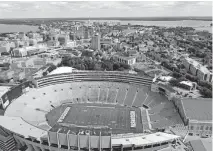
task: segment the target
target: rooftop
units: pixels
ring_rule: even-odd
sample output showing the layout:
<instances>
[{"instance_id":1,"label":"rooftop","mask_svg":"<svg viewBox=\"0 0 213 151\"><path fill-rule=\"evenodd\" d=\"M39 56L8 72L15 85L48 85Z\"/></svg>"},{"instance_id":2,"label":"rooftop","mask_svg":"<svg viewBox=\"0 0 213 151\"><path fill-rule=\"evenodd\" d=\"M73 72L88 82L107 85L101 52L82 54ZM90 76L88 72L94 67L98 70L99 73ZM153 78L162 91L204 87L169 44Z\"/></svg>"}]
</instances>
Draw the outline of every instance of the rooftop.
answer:
<instances>
[{"instance_id":1,"label":"rooftop","mask_svg":"<svg viewBox=\"0 0 213 151\"><path fill-rule=\"evenodd\" d=\"M186 116L191 120L204 121L212 121L212 98L186 98L181 100L183 105L183 107L185 111Z\"/></svg>"},{"instance_id":2,"label":"rooftop","mask_svg":"<svg viewBox=\"0 0 213 151\"><path fill-rule=\"evenodd\" d=\"M212 139L211 138L209 139L202 139L194 140L190 141L190 143L194 151L212 151Z\"/></svg>"},{"instance_id":3,"label":"rooftop","mask_svg":"<svg viewBox=\"0 0 213 151\"><path fill-rule=\"evenodd\" d=\"M206 67L202 65L197 61L191 58L188 58L187 56L186 60L190 63L193 64L194 67L201 70L201 71L205 73L209 73L210 72Z\"/></svg>"},{"instance_id":4,"label":"rooftop","mask_svg":"<svg viewBox=\"0 0 213 151\"><path fill-rule=\"evenodd\" d=\"M69 67L60 67L54 70L50 73L49 74L49 75L58 74L64 73L68 73L73 72L71 71L75 68Z\"/></svg>"},{"instance_id":5,"label":"rooftop","mask_svg":"<svg viewBox=\"0 0 213 151\"><path fill-rule=\"evenodd\" d=\"M138 144L146 145L156 143L163 142L179 138L180 137L175 135L159 132L153 134L149 134L145 136L137 136L130 138L132 137L117 138L119 139L113 138L112 140L112 144L122 144L126 145L131 144L140 145Z\"/></svg>"},{"instance_id":6,"label":"rooftop","mask_svg":"<svg viewBox=\"0 0 213 151\"><path fill-rule=\"evenodd\" d=\"M137 57L134 56L128 56L122 53L116 53L115 56L119 56L119 57L127 60L132 59Z\"/></svg>"}]
</instances>

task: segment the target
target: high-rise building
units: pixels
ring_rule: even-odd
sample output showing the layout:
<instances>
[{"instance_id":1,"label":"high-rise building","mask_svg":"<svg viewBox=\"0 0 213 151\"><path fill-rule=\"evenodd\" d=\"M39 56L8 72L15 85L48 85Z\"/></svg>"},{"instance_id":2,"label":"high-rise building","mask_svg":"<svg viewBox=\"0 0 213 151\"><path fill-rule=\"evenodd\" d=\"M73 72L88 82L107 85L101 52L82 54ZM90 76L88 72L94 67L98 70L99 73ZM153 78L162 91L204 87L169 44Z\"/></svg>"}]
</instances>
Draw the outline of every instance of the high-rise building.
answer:
<instances>
[{"instance_id":1,"label":"high-rise building","mask_svg":"<svg viewBox=\"0 0 213 151\"><path fill-rule=\"evenodd\" d=\"M99 34L95 34L92 38L91 43L91 48L95 50L100 50L100 35Z\"/></svg>"},{"instance_id":2,"label":"high-rise building","mask_svg":"<svg viewBox=\"0 0 213 151\"><path fill-rule=\"evenodd\" d=\"M76 37L74 32L71 32L69 36L70 36L70 40L76 40Z\"/></svg>"},{"instance_id":3,"label":"high-rise building","mask_svg":"<svg viewBox=\"0 0 213 151\"><path fill-rule=\"evenodd\" d=\"M84 39L88 39L89 37L89 35L88 26L84 26L83 29L83 37Z\"/></svg>"}]
</instances>

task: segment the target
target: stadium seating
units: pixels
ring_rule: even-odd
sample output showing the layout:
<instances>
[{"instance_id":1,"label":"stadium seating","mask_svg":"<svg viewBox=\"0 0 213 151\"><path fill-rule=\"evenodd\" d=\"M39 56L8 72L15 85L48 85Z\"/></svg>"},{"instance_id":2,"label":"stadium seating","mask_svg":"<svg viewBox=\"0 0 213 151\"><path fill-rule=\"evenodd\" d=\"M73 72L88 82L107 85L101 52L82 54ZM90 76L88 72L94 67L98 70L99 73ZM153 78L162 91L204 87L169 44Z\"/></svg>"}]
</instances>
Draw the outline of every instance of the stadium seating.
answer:
<instances>
[{"instance_id":1,"label":"stadium seating","mask_svg":"<svg viewBox=\"0 0 213 151\"><path fill-rule=\"evenodd\" d=\"M90 102L94 103L98 101L99 93L99 88L95 87L97 88L93 87L89 87L88 89L89 97L88 95L89 102Z\"/></svg>"},{"instance_id":2,"label":"stadium seating","mask_svg":"<svg viewBox=\"0 0 213 151\"><path fill-rule=\"evenodd\" d=\"M136 95L136 97L133 103L133 106L140 107L138 106L142 106L144 99L145 101L146 95L146 94L143 90L143 88L136 90L138 91Z\"/></svg>"},{"instance_id":3,"label":"stadium seating","mask_svg":"<svg viewBox=\"0 0 213 151\"><path fill-rule=\"evenodd\" d=\"M126 97L125 95L124 105L131 106L132 106L134 100L136 96L137 91L137 87L130 85L127 90Z\"/></svg>"},{"instance_id":4,"label":"stadium seating","mask_svg":"<svg viewBox=\"0 0 213 151\"><path fill-rule=\"evenodd\" d=\"M152 128L163 128L182 123L182 121L179 114L177 114L173 104L171 104L173 103L168 101L168 102L163 103L159 104L152 108L151 107L149 111L149 116L152 124Z\"/></svg>"},{"instance_id":5,"label":"stadium seating","mask_svg":"<svg viewBox=\"0 0 213 151\"><path fill-rule=\"evenodd\" d=\"M97 80L104 81L111 81L118 82L131 83L141 85L150 86L152 82L152 79L144 78L136 75L119 72L100 72L96 71L92 72L79 72L79 71L77 72L70 73L55 75L47 76L42 78L38 78L36 79L38 87L42 87L55 84L71 82L76 81L99 81Z\"/></svg>"},{"instance_id":6,"label":"stadium seating","mask_svg":"<svg viewBox=\"0 0 213 151\"><path fill-rule=\"evenodd\" d=\"M117 94L118 93L116 88L108 88L108 92L107 103L111 103L114 104L116 103L116 99L115 101Z\"/></svg>"},{"instance_id":7,"label":"stadium seating","mask_svg":"<svg viewBox=\"0 0 213 151\"><path fill-rule=\"evenodd\" d=\"M5 131L3 127L0 126L0 135L5 136L3 137L7 137L9 135L7 131Z\"/></svg>"},{"instance_id":8,"label":"stadium seating","mask_svg":"<svg viewBox=\"0 0 213 151\"><path fill-rule=\"evenodd\" d=\"M107 97L108 89L104 88L100 88L99 92L100 90L99 95L99 100L98 101L102 103L106 103L107 101Z\"/></svg>"}]
</instances>

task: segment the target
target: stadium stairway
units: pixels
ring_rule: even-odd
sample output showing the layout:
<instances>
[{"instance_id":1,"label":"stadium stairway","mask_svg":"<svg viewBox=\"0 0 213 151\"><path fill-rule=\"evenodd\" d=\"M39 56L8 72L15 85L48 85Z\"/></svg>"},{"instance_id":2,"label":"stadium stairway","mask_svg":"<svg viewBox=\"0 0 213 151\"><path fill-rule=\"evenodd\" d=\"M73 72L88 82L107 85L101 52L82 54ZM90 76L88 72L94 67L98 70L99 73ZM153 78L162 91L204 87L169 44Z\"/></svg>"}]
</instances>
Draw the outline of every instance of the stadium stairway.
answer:
<instances>
[{"instance_id":1,"label":"stadium stairway","mask_svg":"<svg viewBox=\"0 0 213 151\"><path fill-rule=\"evenodd\" d=\"M134 100L137 93L137 87L133 86L130 85L127 91L126 96L124 101L124 105L131 106L132 106Z\"/></svg>"},{"instance_id":2,"label":"stadium stairway","mask_svg":"<svg viewBox=\"0 0 213 151\"><path fill-rule=\"evenodd\" d=\"M107 103L114 104L116 103L116 97L118 92L116 88L108 88L108 94L107 99Z\"/></svg>"},{"instance_id":3,"label":"stadium stairway","mask_svg":"<svg viewBox=\"0 0 213 151\"><path fill-rule=\"evenodd\" d=\"M107 96L108 90L105 88L100 88L99 91L99 97L98 101L101 103L106 103L107 101Z\"/></svg>"},{"instance_id":4,"label":"stadium stairway","mask_svg":"<svg viewBox=\"0 0 213 151\"><path fill-rule=\"evenodd\" d=\"M117 96L116 101L118 104L123 105L124 105L124 100L126 96L126 94L128 91L128 87L119 87Z\"/></svg>"},{"instance_id":5,"label":"stadium stairway","mask_svg":"<svg viewBox=\"0 0 213 151\"><path fill-rule=\"evenodd\" d=\"M144 92L142 88L140 88L136 91L138 91L135 98L133 103L132 106L134 106L138 107L143 105L143 101L144 101L146 97L146 93Z\"/></svg>"},{"instance_id":6,"label":"stadium stairway","mask_svg":"<svg viewBox=\"0 0 213 151\"><path fill-rule=\"evenodd\" d=\"M88 97L89 102L94 103L96 103L98 100L99 92L99 88L97 87L89 87L88 92L89 96Z\"/></svg>"}]
</instances>

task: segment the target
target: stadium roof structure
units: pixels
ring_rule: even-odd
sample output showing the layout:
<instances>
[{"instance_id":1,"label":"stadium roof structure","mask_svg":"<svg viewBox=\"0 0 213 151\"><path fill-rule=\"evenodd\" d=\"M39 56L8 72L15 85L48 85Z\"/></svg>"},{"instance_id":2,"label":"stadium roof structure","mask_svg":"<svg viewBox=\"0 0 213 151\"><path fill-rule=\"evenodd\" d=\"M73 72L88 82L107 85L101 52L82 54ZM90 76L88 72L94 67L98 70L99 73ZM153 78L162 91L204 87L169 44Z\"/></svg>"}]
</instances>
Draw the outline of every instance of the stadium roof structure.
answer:
<instances>
[{"instance_id":1,"label":"stadium roof structure","mask_svg":"<svg viewBox=\"0 0 213 151\"><path fill-rule=\"evenodd\" d=\"M68 73L73 72L71 71L75 68L69 67L60 67L56 69L49 73L49 75L60 74L64 73Z\"/></svg>"},{"instance_id":2,"label":"stadium roof structure","mask_svg":"<svg viewBox=\"0 0 213 151\"><path fill-rule=\"evenodd\" d=\"M170 134L159 132L151 134L149 134L144 136L140 136L124 137L122 138L118 137L117 139L115 138L112 139L112 144L116 145L117 144L129 145L133 144L138 145L143 144L141 145L146 145L158 143L165 142L171 140L180 138L180 136Z\"/></svg>"},{"instance_id":3,"label":"stadium roof structure","mask_svg":"<svg viewBox=\"0 0 213 151\"><path fill-rule=\"evenodd\" d=\"M0 86L0 97L7 92L10 88L10 86ZM1 103L1 102L0 101L0 103Z\"/></svg>"},{"instance_id":4,"label":"stadium roof structure","mask_svg":"<svg viewBox=\"0 0 213 151\"><path fill-rule=\"evenodd\" d=\"M212 121L212 98L186 98L181 100L183 105L183 107L185 111L186 116L191 120L204 121Z\"/></svg>"},{"instance_id":5,"label":"stadium roof structure","mask_svg":"<svg viewBox=\"0 0 213 151\"><path fill-rule=\"evenodd\" d=\"M12 132L16 133L17 134L26 138L32 137L39 140L40 138L48 135L47 132L48 131L43 130L32 125L23 120L21 117L12 117L4 116L0 116L1 126L5 127Z\"/></svg>"}]
</instances>

